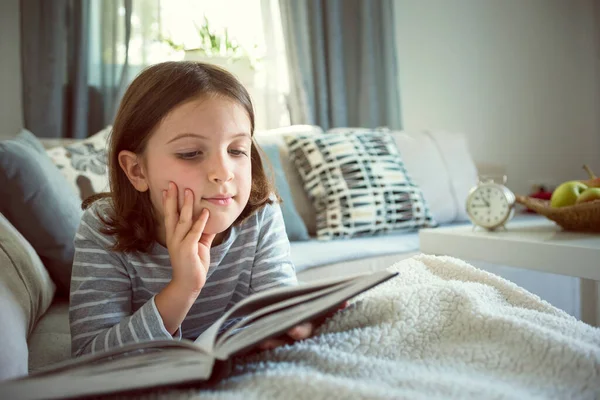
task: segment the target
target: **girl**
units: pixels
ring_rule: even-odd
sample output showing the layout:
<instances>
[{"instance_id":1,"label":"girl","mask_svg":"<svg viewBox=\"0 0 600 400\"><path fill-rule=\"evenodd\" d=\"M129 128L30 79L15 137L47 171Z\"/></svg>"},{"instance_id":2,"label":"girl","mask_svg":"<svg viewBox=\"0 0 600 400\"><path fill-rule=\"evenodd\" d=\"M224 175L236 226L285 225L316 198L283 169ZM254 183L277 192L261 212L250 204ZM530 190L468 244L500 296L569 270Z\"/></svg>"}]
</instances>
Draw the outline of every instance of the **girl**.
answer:
<instances>
[{"instance_id":1,"label":"girl","mask_svg":"<svg viewBox=\"0 0 600 400\"><path fill-rule=\"evenodd\" d=\"M93 196L84 202L84 213L74 241L75 253L72 273L69 311L73 356L107 350L127 343L150 339L185 338L193 340L235 303L252 293L280 285L297 284L294 267L290 260L290 247L279 206L273 201L273 190L265 175L260 156L253 138L254 116L251 100L245 88L229 73L215 66L193 62L166 62L146 68L131 84L124 96L114 122L109 144L108 161L111 191ZM299 340L312 335L313 324L308 323L289 330L287 338L266 341L259 348L271 348L290 340Z\"/></svg>"}]
</instances>

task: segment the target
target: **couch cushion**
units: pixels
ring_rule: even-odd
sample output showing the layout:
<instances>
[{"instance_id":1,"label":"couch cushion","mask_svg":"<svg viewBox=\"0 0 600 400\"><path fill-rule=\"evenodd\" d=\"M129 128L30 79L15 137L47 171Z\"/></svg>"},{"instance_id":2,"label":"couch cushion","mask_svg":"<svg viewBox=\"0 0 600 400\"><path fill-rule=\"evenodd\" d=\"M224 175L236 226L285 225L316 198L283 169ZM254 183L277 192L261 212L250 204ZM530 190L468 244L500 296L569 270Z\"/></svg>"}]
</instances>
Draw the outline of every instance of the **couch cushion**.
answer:
<instances>
[{"instance_id":1,"label":"couch cushion","mask_svg":"<svg viewBox=\"0 0 600 400\"><path fill-rule=\"evenodd\" d=\"M34 248L40 257L57 287L57 293L68 297L74 248L73 241L82 213L80 199L47 155L44 149L35 136L27 131L22 131L15 138L0 142L0 212L9 220Z\"/></svg>"},{"instance_id":2,"label":"couch cushion","mask_svg":"<svg viewBox=\"0 0 600 400\"><path fill-rule=\"evenodd\" d=\"M315 268L308 268L298 271L297 278L299 282L303 283L318 280L332 279L350 275L369 274L386 269L400 261L421 254L417 251L412 252L396 253L345 261L326 265L326 266Z\"/></svg>"},{"instance_id":3,"label":"couch cushion","mask_svg":"<svg viewBox=\"0 0 600 400\"><path fill-rule=\"evenodd\" d=\"M9 378L26 375L28 371L28 354L27 339L33 331L36 324L49 307L55 292L55 287L40 259L31 245L4 216L0 213L0 322L0 381Z\"/></svg>"},{"instance_id":4,"label":"couch cushion","mask_svg":"<svg viewBox=\"0 0 600 400\"><path fill-rule=\"evenodd\" d=\"M108 139L113 126L109 126L88 138L65 145L51 148L47 150L47 153L74 190L79 195L82 200L93 194L109 190L109 183L107 163L107 151Z\"/></svg>"},{"instance_id":5,"label":"couch cushion","mask_svg":"<svg viewBox=\"0 0 600 400\"><path fill-rule=\"evenodd\" d=\"M394 232L388 234L375 236L354 238L347 240L342 240L324 241L316 239L312 239L308 241L291 243L291 258L297 272L304 270L347 261L394 254L399 254L417 251L419 247L418 232Z\"/></svg>"},{"instance_id":6,"label":"couch cushion","mask_svg":"<svg viewBox=\"0 0 600 400\"><path fill-rule=\"evenodd\" d=\"M391 233L375 236L354 238L347 240L324 241L313 239L303 242L291 242L291 258L298 272L308 269L316 268L333 264L392 255L401 255L418 252L420 245L418 232L391 232ZM454 222L446 224L440 224L440 226L462 226L469 225L469 222Z\"/></svg>"},{"instance_id":7,"label":"couch cushion","mask_svg":"<svg viewBox=\"0 0 600 400\"><path fill-rule=\"evenodd\" d=\"M406 171L394 140L388 132L377 130L331 134L284 136L290 149L290 154L303 180L305 190L308 194L317 212L317 237L322 240L368 236L393 231L412 231L422 227L436 226L420 188L414 184Z\"/></svg>"},{"instance_id":8,"label":"couch cushion","mask_svg":"<svg viewBox=\"0 0 600 400\"><path fill-rule=\"evenodd\" d=\"M307 194L304 189L302 180L293 162L290 158L288 148L283 138L285 134L289 136L300 135L311 135L324 133L320 127L311 125L294 125L285 127L263 131L257 131L255 134L255 139L259 146L262 147L270 143L277 144L280 149L280 154L282 163L282 167L287 180L296 210L303 220L309 235L316 235L316 212Z\"/></svg>"},{"instance_id":9,"label":"couch cushion","mask_svg":"<svg viewBox=\"0 0 600 400\"><path fill-rule=\"evenodd\" d=\"M31 335L28 342L29 352L29 373L36 372L48 366L71 358L71 341L69 319L69 302L65 299L56 299L39 321Z\"/></svg>"},{"instance_id":10,"label":"couch cushion","mask_svg":"<svg viewBox=\"0 0 600 400\"><path fill-rule=\"evenodd\" d=\"M28 317L23 304L23 300L18 297L10 286L0 279L0 316L3 325L0 328L0 339L3 343L0 347L0 381L27 375L28 371L28 358L27 335ZM5 264L8 259L5 255L0 254L0 263Z\"/></svg>"},{"instance_id":11,"label":"couch cushion","mask_svg":"<svg viewBox=\"0 0 600 400\"><path fill-rule=\"evenodd\" d=\"M268 160L271 165L277 191L282 201L281 208L287 235L290 241L308 240L309 236L304 222L298 213L295 207L289 185L287 181L280 157L280 146L274 143L267 143L261 147ZM267 172L270 169L266 168Z\"/></svg>"}]
</instances>

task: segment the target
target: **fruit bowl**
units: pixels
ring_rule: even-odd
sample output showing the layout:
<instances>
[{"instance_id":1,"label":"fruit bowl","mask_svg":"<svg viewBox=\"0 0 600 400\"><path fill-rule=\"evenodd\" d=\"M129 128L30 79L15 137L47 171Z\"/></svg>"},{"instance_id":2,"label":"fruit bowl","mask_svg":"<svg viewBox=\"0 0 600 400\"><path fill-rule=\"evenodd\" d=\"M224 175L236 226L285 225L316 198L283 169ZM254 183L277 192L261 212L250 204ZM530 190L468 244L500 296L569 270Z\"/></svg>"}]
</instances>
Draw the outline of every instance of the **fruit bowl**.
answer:
<instances>
[{"instance_id":1,"label":"fruit bowl","mask_svg":"<svg viewBox=\"0 0 600 400\"><path fill-rule=\"evenodd\" d=\"M516 195L516 202L521 204L555 222L565 230L587 232L600 232L600 200L596 200L559 208L551 207L549 200L538 199L526 196Z\"/></svg>"}]
</instances>

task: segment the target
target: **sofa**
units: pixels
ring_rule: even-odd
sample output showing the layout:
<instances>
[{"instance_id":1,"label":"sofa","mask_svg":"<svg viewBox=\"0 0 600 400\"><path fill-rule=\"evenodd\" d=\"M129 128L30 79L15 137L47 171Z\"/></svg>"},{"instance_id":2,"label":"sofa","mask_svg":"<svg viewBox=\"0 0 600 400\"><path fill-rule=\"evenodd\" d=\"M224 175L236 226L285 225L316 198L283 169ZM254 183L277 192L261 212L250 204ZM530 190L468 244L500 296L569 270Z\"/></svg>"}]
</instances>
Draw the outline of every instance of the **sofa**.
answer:
<instances>
[{"instance_id":1,"label":"sofa","mask_svg":"<svg viewBox=\"0 0 600 400\"><path fill-rule=\"evenodd\" d=\"M382 129L339 128L324 132L317 126L297 125L257 133L255 138L270 166L270 172L282 202L282 210L291 246L291 253L300 281L307 281L326 277L375 271L419 253L418 231L422 228L469 223L463 205L469 190L478 180L478 171L463 134L439 131L394 131ZM68 319L68 289L72 251L69 247L81 214L80 201L92 193L107 189L106 160L106 143L111 126L85 140L59 140L39 139L29 131L22 131L13 139L0 142L0 319L8 322L0 330L0 380L26 375L70 357L70 337ZM300 139L313 146L327 146L321 155L336 147L338 159L341 141L375 133L385 136L396 170L379 173L386 179L400 179L414 209L401 222L381 231L379 221L372 235L368 230L356 230L357 222L349 231L323 228L329 223L315 194L324 190L311 174L316 170L315 164L306 166L306 154L314 161L314 148L306 153ZM527 272L502 270L516 280ZM540 274L528 276L529 281L539 281ZM325 168L323 174L335 174L331 168ZM527 281L517 282L527 288Z\"/></svg>"}]
</instances>

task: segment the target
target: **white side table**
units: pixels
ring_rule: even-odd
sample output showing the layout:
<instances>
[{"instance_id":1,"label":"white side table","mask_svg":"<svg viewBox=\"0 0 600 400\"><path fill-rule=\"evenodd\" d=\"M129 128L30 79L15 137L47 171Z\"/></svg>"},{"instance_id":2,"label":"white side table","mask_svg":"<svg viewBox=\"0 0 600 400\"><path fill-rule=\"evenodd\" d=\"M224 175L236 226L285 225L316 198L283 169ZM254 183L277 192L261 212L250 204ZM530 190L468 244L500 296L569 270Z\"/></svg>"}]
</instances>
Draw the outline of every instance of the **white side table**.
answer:
<instances>
[{"instance_id":1,"label":"white side table","mask_svg":"<svg viewBox=\"0 0 600 400\"><path fill-rule=\"evenodd\" d=\"M596 281L600 281L600 234L593 234L563 231L557 224L544 218L535 218L521 221L513 220L508 223L505 230L490 232L478 228L474 230L471 225L422 229L419 233L421 253L453 256L461 259L482 261L488 263L529 269L581 278L582 320L592 325L598 326L598 290Z\"/></svg>"}]
</instances>

